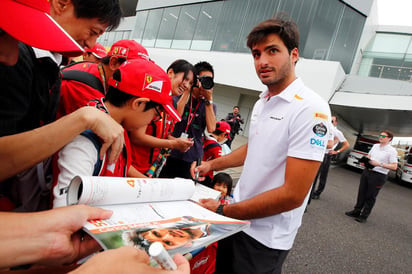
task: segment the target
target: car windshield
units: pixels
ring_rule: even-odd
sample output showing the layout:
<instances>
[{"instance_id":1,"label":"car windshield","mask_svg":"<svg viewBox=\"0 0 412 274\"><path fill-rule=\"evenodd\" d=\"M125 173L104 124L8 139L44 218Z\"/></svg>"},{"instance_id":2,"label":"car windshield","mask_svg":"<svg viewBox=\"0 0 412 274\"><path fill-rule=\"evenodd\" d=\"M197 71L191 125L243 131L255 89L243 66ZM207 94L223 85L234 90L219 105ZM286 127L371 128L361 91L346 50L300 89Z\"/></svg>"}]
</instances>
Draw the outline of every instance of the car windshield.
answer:
<instances>
[{"instance_id":1,"label":"car windshield","mask_svg":"<svg viewBox=\"0 0 412 274\"><path fill-rule=\"evenodd\" d=\"M362 142L356 142L354 146L354 150L360 151L365 153L369 153L369 152L371 149L373 145L374 144Z\"/></svg>"}]
</instances>

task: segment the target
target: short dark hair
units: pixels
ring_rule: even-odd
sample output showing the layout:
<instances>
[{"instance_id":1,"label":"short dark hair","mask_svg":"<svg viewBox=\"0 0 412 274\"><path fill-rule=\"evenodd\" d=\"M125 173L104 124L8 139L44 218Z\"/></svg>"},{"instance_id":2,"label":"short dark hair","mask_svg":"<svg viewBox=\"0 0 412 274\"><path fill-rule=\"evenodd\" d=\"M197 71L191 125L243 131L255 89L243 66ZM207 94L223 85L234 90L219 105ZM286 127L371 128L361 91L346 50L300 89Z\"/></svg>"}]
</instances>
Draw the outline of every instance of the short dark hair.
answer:
<instances>
[{"instance_id":1,"label":"short dark hair","mask_svg":"<svg viewBox=\"0 0 412 274\"><path fill-rule=\"evenodd\" d=\"M232 108L235 109L233 108L238 108L240 110L239 106L236 105Z\"/></svg>"},{"instance_id":2,"label":"short dark hair","mask_svg":"<svg viewBox=\"0 0 412 274\"><path fill-rule=\"evenodd\" d=\"M216 183L224 183L227 187L227 195L231 195L233 185L233 181L231 176L227 173L223 172L220 172L213 176L212 183L213 187Z\"/></svg>"},{"instance_id":3,"label":"short dark hair","mask_svg":"<svg viewBox=\"0 0 412 274\"><path fill-rule=\"evenodd\" d=\"M105 96L105 100L117 107L121 107L125 105L128 101L135 98L140 98L137 96L135 96L124 92L114 87L110 86L109 87ZM153 101L148 101L145 105L144 111L146 111L153 108L161 106L162 105L158 103ZM113 74L112 78L118 81L121 81L121 75L120 70L116 70Z\"/></svg>"},{"instance_id":4,"label":"short dark hair","mask_svg":"<svg viewBox=\"0 0 412 274\"><path fill-rule=\"evenodd\" d=\"M194 66L196 73L195 75L199 75L201 71L208 71L212 72L214 78L214 71L213 66L209 63L205 61L201 61L194 65Z\"/></svg>"},{"instance_id":5,"label":"short dark hair","mask_svg":"<svg viewBox=\"0 0 412 274\"><path fill-rule=\"evenodd\" d=\"M390 137L391 142L392 140L394 136L394 135L391 131L387 130L383 130L380 132L385 132L387 135L389 139Z\"/></svg>"},{"instance_id":6,"label":"short dark hair","mask_svg":"<svg viewBox=\"0 0 412 274\"><path fill-rule=\"evenodd\" d=\"M78 18L98 18L100 23L107 23L108 25L107 32L115 29L119 26L122 16L122 12L120 7L119 0L71 0L72 4L73 2L75 16Z\"/></svg>"},{"instance_id":7,"label":"short dark hair","mask_svg":"<svg viewBox=\"0 0 412 274\"><path fill-rule=\"evenodd\" d=\"M166 72L168 72L171 68L175 74L183 72L184 74L184 78L186 78L189 72L191 70L194 76L193 83L196 83L197 81L197 77L195 69L193 65L187 61L183 59L179 59L175 61L167 68Z\"/></svg>"},{"instance_id":8,"label":"short dark hair","mask_svg":"<svg viewBox=\"0 0 412 274\"><path fill-rule=\"evenodd\" d=\"M270 34L277 34L283 42L287 48L290 54L294 48L299 48L299 33L297 25L293 21L289 19L283 19L280 17L276 18L272 18L264 21L255 26L252 30L247 37L247 46L251 49L257 44L261 42Z\"/></svg>"}]
</instances>

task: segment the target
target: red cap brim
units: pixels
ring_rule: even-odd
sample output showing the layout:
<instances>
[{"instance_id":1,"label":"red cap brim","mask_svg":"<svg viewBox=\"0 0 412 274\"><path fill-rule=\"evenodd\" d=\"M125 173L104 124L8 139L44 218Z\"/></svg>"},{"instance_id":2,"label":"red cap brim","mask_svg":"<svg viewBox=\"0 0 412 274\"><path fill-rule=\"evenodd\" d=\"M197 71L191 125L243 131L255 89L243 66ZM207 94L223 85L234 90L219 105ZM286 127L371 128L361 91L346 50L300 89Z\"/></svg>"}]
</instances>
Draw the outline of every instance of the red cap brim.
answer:
<instances>
[{"instance_id":1,"label":"red cap brim","mask_svg":"<svg viewBox=\"0 0 412 274\"><path fill-rule=\"evenodd\" d=\"M34 47L60 53L66 56L79 56L84 52L83 48L59 25L47 13L11 0L0 0L0 9L3 14L0 18L0 28L18 40Z\"/></svg>"},{"instance_id":2,"label":"red cap brim","mask_svg":"<svg viewBox=\"0 0 412 274\"><path fill-rule=\"evenodd\" d=\"M164 108L166 112L170 114L174 120L176 120L178 122L182 121L180 116L177 112L175 108L171 105L167 104L168 105L163 105Z\"/></svg>"}]
</instances>

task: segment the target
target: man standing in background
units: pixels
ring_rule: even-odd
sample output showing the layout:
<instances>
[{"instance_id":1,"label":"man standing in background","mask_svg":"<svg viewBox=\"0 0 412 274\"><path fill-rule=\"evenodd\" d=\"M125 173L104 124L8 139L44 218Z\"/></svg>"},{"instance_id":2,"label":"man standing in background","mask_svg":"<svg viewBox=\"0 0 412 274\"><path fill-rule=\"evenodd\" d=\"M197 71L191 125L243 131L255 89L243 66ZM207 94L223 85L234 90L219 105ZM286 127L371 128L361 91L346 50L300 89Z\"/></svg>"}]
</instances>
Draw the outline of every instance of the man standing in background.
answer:
<instances>
[{"instance_id":1,"label":"man standing in background","mask_svg":"<svg viewBox=\"0 0 412 274\"><path fill-rule=\"evenodd\" d=\"M314 182L313 189L316 187L316 183L319 176L319 182L316 192L315 190L311 198L316 200L320 198L320 196L324 189L326 185L327 178L332 157L344 151L350 147L348 142L341 131L337 127L338 122L336 116L332 116L332 120L331 121L333 126L332 131L334 141L334 145L332 149L327 149L325 153L324 159L319 170ZM342 147L336 150L335 149L339 143L342 143Z\"/></svg>"},{"instance_id":2,"label":"man standing in background","mask_svg":"<svg viewBox=\"0 0 412 274\"><path fill-rule=\"evenodd\" d=\"M239 106L234 106L233 109L233 113L228 113L228 114L225 119L225 120L230 126L231 127L230 136L225 143L230 148L231 148L231 144L236 135L238 134L241 129L240 124L244 124L244 119L242 119L240 114L239 111Z\"/></svg>"}]
</instances>

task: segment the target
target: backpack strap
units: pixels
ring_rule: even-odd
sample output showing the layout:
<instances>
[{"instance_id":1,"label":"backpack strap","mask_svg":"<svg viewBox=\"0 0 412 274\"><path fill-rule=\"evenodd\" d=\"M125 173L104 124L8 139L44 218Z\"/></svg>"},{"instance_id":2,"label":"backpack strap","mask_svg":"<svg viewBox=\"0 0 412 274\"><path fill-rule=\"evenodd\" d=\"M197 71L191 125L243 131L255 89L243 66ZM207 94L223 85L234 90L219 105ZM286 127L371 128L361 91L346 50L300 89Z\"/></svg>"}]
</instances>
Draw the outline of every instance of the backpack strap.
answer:
<instances>
[{"instance_id":1,"label":"backpack strap","mask_svg":"<svg viewBox=\"0 0 412 274\"><path fill-rule=\"evenodd\" d=\"M76 70L64 70L62 73L62 80L72 80L80 82L85 84L99 91L103 94L105 93L103 85L99 78L92 74L84 71Z\"/></svg>"},{"instance_id":2,"label":"backpack strap","mask_svg":"<svg viewBox=\"0 0 412 274\"><path fill-rule=\"evenodd\" d=\"M101 141L97 135L92 131L90 129L88 130L84 131L80 134L83 136L89 139L94 145L97 151L97 162L96 162L94 167L93 176L99 176L102 170L103 164L103 160L100 159L100 153L101 145L102 147Z\"/></svg>"},{"instance_id":3,"label":"backpack strap","mask_svg":"<svg viewBox=\"0 0 412 274\"><path fill-rule=\"evenodd\" d=\"M216 143L211 143L205 146L204 149L204 150L208 150L215 147L221 147L221 145L219 143L215 142Z\"/></svg>"}]
</instances>

